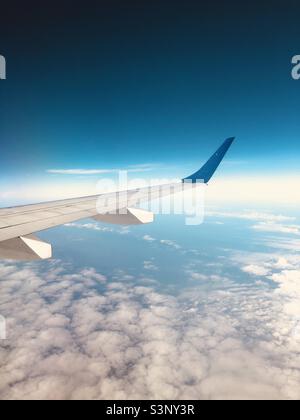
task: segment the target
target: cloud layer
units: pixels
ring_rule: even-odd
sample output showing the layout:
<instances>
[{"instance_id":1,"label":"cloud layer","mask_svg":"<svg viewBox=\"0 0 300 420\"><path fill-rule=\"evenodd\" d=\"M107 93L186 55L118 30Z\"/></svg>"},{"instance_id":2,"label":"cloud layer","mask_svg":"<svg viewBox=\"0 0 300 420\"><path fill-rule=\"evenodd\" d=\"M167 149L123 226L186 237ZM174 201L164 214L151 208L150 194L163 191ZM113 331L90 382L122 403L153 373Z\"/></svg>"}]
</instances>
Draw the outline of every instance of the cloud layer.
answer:
<instances>
[{"instance_id":1,"label":"cloud layer","mask_svg":"<svg viewBox=\"0 0 300 420\"><path fill-rule=\"evenodd\" d=\"M15 264L11 262L0 263L0 277L1 315L6 317L8 341L0 341L0 399L221 399L243 398L254 399L300 399L300 272L299 241L282 237L267 239L264 244L265 252L246 252L224 249L211 261L202 258L199 251L186 249L176 241L143 235L135 238L150 247L160 247L173 254L174 261L184 255L181 286L173 287L171 280L164 288L161 276L165 265L164 261L148 256L141 260L141 274L133 276L122 269L116 269L107 277L92 267L78 269L60 261ZM254 230L275 233L290 234L294 218L269 213L249 212L215 213L216 217L229 217L258 222ZM103 226L95 222L85 223L67 224L70 229L81 229L119 234L131 234L127 228Z\"/></svg>"},{"instance_id":2,"label":"cloud layer","mask_svg":"<svg viewBox=\"0 0 300 420\"><path fill-rule=\"evenodd\" d=\"M299 299L299 260L293 256L283 260L270 255L252 256L261 269L245 269L259 280L272 281L275 287L270 289L266 283L239 284L229 278L219 277L209 278L201 277L201 285L187 287L178 295L164 292L156 287L154 279L134 278L120 270L108 278L90 267L77 272L69 266L58 262L43 263L39 265L2 263L0 269L1 312L8 320L8 340L0 343L0 399L7 399L130 399L145 398L156 399L211 398L300 398L300 356L295 320ZM252 266L249 255L240 254L232 256L232 263L242 268ZM190 271L186 274L194 281L199 279ZM213 279L217 286L207 289ZM152 268L146 260L147 269Z\"/></svg>"},{"instance_id":3,"label":"cloud layer","mask_svg":"<svg viewBox=\"0 0 300 420\"><path fill-rule=\"evenodd\" d=\"M151 171L158 167L157 165L149 164L143 164L139 165L133 165L125 169L116 169L118 168L112 169L85 169L81 168L65 169L48 169L46 172L50 174L71 175L96 175L111 174L115 174L120 172L125 171L129 173L138 173Z\"/></svg>"}]
</instances>

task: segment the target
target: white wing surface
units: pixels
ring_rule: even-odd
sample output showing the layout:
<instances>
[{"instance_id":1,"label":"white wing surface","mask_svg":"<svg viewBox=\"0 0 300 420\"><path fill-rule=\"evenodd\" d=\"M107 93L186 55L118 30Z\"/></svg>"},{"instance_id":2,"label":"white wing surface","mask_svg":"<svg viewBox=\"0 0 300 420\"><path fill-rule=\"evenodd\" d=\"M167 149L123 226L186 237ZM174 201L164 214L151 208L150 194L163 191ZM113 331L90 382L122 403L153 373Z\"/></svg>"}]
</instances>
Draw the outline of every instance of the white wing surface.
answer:
<instances>
[{"instance_id":1,"label":"white wing surface","mask_svg":"<svg viewBox=\"0 0 300 420\"><path fill-rule=\"evenodd\" d=\"M101 194L93 196L70 199L38 204L6 208L0 209L0 259L32 260L50 258L52 254L51 245L44 242L33 236L34 233L54 227L87 218L91 218L108 223L114 223L127 225L149 223L153 221L153 214L137 208L142 203L181 192L185 189L193 188L197 185L197 181L208 182L224 157L232 142L233 138L227 140L199 171L178 183L111 193Z\"/></svg>"}]
</instances>

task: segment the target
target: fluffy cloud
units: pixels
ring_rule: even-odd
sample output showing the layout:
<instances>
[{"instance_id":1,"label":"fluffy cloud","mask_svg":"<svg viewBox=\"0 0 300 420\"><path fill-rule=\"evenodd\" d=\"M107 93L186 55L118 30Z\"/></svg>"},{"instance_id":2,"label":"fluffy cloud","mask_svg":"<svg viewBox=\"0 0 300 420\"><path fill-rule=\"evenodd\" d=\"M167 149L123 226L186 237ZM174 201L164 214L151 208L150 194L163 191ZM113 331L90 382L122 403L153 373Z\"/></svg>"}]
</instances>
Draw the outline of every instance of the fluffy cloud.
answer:
<instances>
[{"instance_id":1,"label":"fluffy cloud","mask_svg":"<svg viewBox=\"0 0 300 420\"><path fill-rule=\"evenodd\" d=\"M197 271L187 270L187 272L186 272L192 280L201 281L220 281L227 280L223 275L223 277L219 275L215 274L205 274Z\"/></svg>"},{"instance_id":2,"label":"fluffy cloud","mask_svg":"<svg viewBox=\"0 0 300 420\"><path fill-rule=\"evenodd\" d=\"M291 353L296 350L295 356L297 372L300 372L300 360L298 360L300 340L300 309L299 305L300 295L300 258L298 254L286 254L285 257L270 253L271 254L258 254L245 256L245 260L249 261L251 258L255 261L259 261L260 266L250 265L241 268L242 270L251 274L265 279L265 280L274 282L275 286L272 302L273 306L272 311L276 306L277 317L273 315L267 322L271 325L278 331L273 332L273 336L280 345L284 345L290 348ZM243 259L240 254L235 260L242 262Z\"/></svg>"},{"instance_id":3,"label":"fluffy cloud","mask_svg":"<svg viewBox=\"0 0 300 420\"><path fill-rule=\"evenodd\" d=\"M157 240L149 235L144 235L143 238L143 240L150 242L155 242L153 241Z\"/></svg>"},{"instance_id":4,"label":"fluffy cloud","mask_svg":"<svg viewBox=\"0 0 300 420\"><path fill-rule=\"evenodd\" d=\"M252 264L244 267L242 267L242 269L244 272L258 276L265 276L270 273L270 272L269 268Z\"/></svg>"},{"instance_id":5,"label":"fluffy cloud","mask_svg":"<svg viewBox=\"0 0 300 420\"><path fill-rule=\"evenodd\" d=\"M36 264L13 264L8 262L0 264L1 313L7 318L9 340L0 342L0 399L44 399L111 399L236 398L300 398L299 352L295 353L295 343L290 336L290 327L286 313L282 314L282 297L287 298L286 291L270 290L266 287L250 286L223 279L223 287L209 290L200 284L183 290L179 296L164 292L153 284L145 286L145 279L134 278L119 270L110 279L91 268L83 269L77 272L69 266L63 266L59 261ZM286 273L278 268L282 277L274 277L275 284L287 284ZM295 261L280 261L278 266L295 265ZM289 273L289 280L296 286L296 276ZM290 288L287 295L292 299Z\"/></svg>"},{"instance_id":6,"label":"fluffy cloud","mask_svg":"<svg viewBox=\"0 0 300 420\"><path fill-rule=\"evenodd\" d=\"M145 270L151 270L155 271L159 269L154 263L153 260L149 260L151 261L144 261L143 265Z\"/></svg>"}]
</instances>

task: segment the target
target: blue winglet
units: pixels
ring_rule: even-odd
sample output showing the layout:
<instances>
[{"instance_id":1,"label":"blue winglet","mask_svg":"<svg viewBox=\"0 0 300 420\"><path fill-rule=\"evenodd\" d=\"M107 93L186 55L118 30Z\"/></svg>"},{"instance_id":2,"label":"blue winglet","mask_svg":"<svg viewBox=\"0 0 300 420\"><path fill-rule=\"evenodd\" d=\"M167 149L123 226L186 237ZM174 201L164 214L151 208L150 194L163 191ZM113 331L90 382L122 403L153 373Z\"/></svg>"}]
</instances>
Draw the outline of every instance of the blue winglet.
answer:
<instances>
[{"instance_id":1,"label":"blue winglet","mask_svg":"<svg viewBox=\"0 0 300 420\"><path fill-rule=\"evenodd\" d=\"M182 181L190 180L194 183L202 181L207 184L214 174L224 157L233 142L236 137L231 137L226 140L222 145L211 157L204 165L203 167L193 174L183 179Z\"/></svg>"}]
</instances>

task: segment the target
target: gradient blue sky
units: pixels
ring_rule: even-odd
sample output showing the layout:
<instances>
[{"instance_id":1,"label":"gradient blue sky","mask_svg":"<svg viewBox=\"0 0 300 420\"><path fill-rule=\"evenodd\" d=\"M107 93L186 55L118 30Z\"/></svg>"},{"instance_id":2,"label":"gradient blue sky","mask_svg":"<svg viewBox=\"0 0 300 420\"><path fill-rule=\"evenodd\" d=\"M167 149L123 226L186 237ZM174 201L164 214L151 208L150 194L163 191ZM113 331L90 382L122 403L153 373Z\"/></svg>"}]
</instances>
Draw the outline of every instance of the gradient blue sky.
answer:
<instances>
[{"instance_id":1,"label":"gradient blue sky","mask_svg":"<svg viewBox=\"0 0 300 420\"><path fill-rule=\"evenodd\" d=\"M248 4L232 2L158 1L106 1L90 2L83 8L66 0L45 5L38 2L13 2L2 6L1 14L3 18L0 29L1 53L7 58L7 79L0 84L1 112L0 136L1 140L0 168L2 184L13 189L20 183L29 184L37 179L51 180L45 170L53 168L124 168L130 165L155 163L173 167L175 176L186 175L186 170L194 169L227 137L235 135L238 139L230 155L231 164L224 167L224 173L247 174L282 174L298 172L298 156L300 141L299 103L300 83L291 78L291 57L299 53L299 3L295 1L252 2Z\"/></svg>"}]
</instances>

